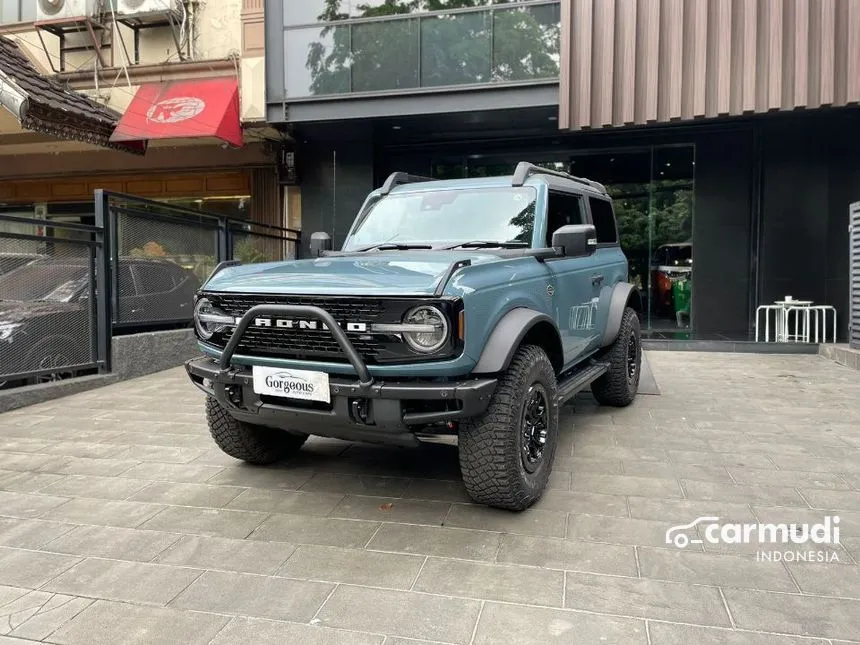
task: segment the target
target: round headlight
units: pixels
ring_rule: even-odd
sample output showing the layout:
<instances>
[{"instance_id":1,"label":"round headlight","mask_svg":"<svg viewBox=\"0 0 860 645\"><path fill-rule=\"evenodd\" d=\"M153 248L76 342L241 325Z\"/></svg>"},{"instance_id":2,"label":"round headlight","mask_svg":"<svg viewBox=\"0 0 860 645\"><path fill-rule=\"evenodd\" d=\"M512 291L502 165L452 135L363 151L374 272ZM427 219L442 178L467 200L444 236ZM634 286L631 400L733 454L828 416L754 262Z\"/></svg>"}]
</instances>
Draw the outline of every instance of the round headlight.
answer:
<instances>
[{"instance_id":1,"label":"round headlight","mask_svg":"<svg viewBox=\"0 0 860 645\"><path fill-rule=\"evenodd\" d=\"M424 328L420 331L407 331L403 333L404 340L415 350L424 353L431 353L438 350L448 341L449 333L449 324L443 312L435 306L422 305L409 310L403 320L406 325L420 325Z\"/></svg>"},{"instance_id":2,"label":"round headlight","mask_svg":"<svg viewBox=\"0 0 860 645\"><path fill-rule=\"evenodd\" d=\"M214 306L207 298L202 298L195 304L194 315L195 328L201 339L206 340L210 339L214 334L223 332L234 320L222 311Z\"/></svg>"}]
</instances>

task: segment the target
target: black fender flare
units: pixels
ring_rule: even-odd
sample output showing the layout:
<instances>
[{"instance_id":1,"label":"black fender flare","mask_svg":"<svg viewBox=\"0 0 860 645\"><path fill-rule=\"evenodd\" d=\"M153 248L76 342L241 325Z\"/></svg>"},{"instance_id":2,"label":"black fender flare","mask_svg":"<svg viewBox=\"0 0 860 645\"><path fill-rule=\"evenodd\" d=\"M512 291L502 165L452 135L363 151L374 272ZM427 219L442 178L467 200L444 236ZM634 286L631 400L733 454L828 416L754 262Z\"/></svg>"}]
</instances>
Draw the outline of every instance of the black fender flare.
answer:
<instances>
[{"instance_id":1,"label":"black fender flare","mask_svg":"<svg viewBox=\"0 0 860 645\"><path fill-rule=\"evenodd\" d=\"M610 298L610 302L607 320L601 346L605 347L613 343L619 333L624 312L627 306L631 306L636 312L641 312L642 306L641 297L637 289L633 284L625 282L620 282L613 286Z\"/></svg>"},{"instance_id":2,"label":"black fender flare","mask_svg":"<svg viewBox=\"0 0 860 645\"><path fill-rule=\"evenodd\" d=\"M556 328L553 319L547 315L526 307L517 307L508 312L500 319L491 333L484 347L478 362L472 372L478 374L497 373L506 370L527 333L539 323L546 322ZM560 336L558 338L559 348L561 345Z\"/></svg>"}]
</instances>

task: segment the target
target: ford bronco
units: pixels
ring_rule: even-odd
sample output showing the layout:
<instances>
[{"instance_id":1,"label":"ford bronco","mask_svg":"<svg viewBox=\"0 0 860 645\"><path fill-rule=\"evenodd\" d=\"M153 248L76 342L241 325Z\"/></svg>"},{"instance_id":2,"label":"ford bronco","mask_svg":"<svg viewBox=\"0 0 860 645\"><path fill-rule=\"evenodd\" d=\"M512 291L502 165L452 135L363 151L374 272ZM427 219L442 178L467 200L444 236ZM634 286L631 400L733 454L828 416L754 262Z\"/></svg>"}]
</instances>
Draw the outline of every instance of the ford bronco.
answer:
<instances>
[{"instance_id":1,"label":"ford bronco","mask_svg":"<svg viewBox=\"0 0 860 645\"><path fill-rule=\"evenodd\" d=\"M256 464L271 463L299 450L309 435L416 446L421 440L457 441L462 476L469 495L477 502L520 511L540 499L550 474L559 437L559 406L589 386L599 404L628 406L637 392L641 358L638 291L628 282L628 263L620 247L611 201L601 184L521 162L513 176L439 181L395 172L363 204L339 252L331 250L331 237L321 232L311 236L311 259L250 265L220 264L196 295L195 326L203 356L185 364L191 380L207 394L206 415L213 440L230 456Z\"/></svg>"}]
</instances>

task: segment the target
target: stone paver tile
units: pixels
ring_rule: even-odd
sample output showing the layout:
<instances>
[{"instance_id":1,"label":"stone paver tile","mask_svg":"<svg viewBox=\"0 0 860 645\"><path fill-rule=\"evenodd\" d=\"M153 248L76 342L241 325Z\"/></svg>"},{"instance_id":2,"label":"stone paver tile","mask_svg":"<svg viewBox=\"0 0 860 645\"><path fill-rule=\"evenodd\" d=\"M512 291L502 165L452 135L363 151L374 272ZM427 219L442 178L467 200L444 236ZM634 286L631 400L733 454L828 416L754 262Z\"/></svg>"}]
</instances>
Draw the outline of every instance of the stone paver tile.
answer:
<instances>
[{"instance_id":1,"label":"stone paver tile","mask_svg":"<svg viewBox=\"0 0 860 645\"><path fill-rule=\"evenodd\" d=\"M39 640L46 638L61 625L82 611L94 601L90 599L37 591L33 591L13 602L0 607L0 632L15 637Z\"/></svg>"},{"instance_id":2,"label":"stone paver tile","mask_svg":"<svg viewBox=\"0 0 860 645\"><path fill-rule=\"evenodd\" d=\"M690 451L668 450L669 460L674 463L707 466L711 467L717 465L732 467L762 468L767 469L773 467L773 462L764 454L749 454L718 453L707 451Z\"/></svg>"},{"instance_id":3,"label":"stone paver tile","mask_svg":"<svg viewBox=\"0 0 860 645\"><path fill-rule=\"evenodd\" d=\"M299 544L311 544L343 547L348 548L363 548L380 525L376 522L310 517L306 516L277 514L270 517L250 535L249 539L272 541L284 541Z\"/></svg>"},{"instance_id":4,"label":"stone paver tile","mask_svg":"<svg viewBox=\"0 0 860 645\"><path fill-rule=\"evenodd\" d=\"M410 482L408 478L331 473L317 473L300 488L304 491L360 495L400 497L406 490Z\"/></svg>"},{"instance_id":5,"label":"stone paver tile","mask_svg":"<svg viewBox=\"0 0 860 645\"><path fill-rule=\"evenodd\" d=\"M118 501L79 498L73 499L65 504L46 513L43 517L47 519L64 521L82 524L88 524L134 528L151 518L161 511L164 507L160 505L140 502Z\"/></svg>"},{"instance_id":6,"label":"stone paver tile","mask_svg":"<svg viewBox=\"0 0 860 645\"><path fill-rule=\"evenodd\" d=\"M150 462L143 462L133 467L122 474L123 477L133 478L152 481L166 481L184 483L204 483L223 469L219 467L197 464L185 464Z\"/></svg>"},{"instance_id":7,"label":"stone paver tile","mask_svg":"<svg viewBox=\"0 0 860 645\"><path fill-rule=\"evenodd\" d=\"M396 498L369 497L348 495L329 513L330 517L416 524L440 525L447 515L451 507L451 503L425 500L407 500Z\"/></svg>"},{"instance_id":8,"label":"stone paver tile","mask_svg":"<svg viewBox=\"0 0 860 645\"><path fill-rule=\"evenodd\" d=\"M532 508L519 513L513 513L506 511L478 505L454 504L445 522L447 526L533 535L556 537L564 537L565 531L566 513L562 512L536 510Z\"/></svg>"},{"instance_id":9,"label":"stone paver tile","mask_svg":"<svg viewBox=\"0 0 860 645\"><path fill-rule=\"evenodd\" d=\"M835 459L819 458L812 458L808 456L784 455L776 455L772 456L772 460L780 469L789 470L810 472L829 473L860 473L860 462L853 458L848 454Z\"/></svg>"},{"instance_id":10,"label":"stone paver tile","mask_svg":"<svg viewBox=\"0 0 860 645\"><path fill-rule=\"evenodd\" d=\"M40 470L47 472L55 472L69 461L68 458L58 455L23 453L4 453L0 452L0 469L22 472L28 472Z\"/></svg>"},{"instance_id":11,"label":"stone paver tile","mask_svg":"<svg viewBox=\"0 0 860 645\"><path fill-rule=\"evenodd\" d=\"M283 542L263 542L238 539L210 537L184 536L176 543L163 552L156 558L156 562L200 568L262 574L273 574L295 550L295 545Z\"/></svg>"},{"instance_id":12,"label":"stone paver tile","mask_svg":"<svg viewBox=\"0 0 860 645\"><path fill-rule=\"evenodd\" d=\"M736 482L743 484L750 484L764 486L774 486L838 490L849 490L850 488L846 481L836 473L813 473L801 471L778 470L772 469L730 468L728 470Z\"/></svg>"},{"instance_id":13,"label":"stone paver tile","mask_svg":"<svg viewBox=\"0 0 860 645\"><path fill-rule=\"evenodd\" d=\"M813 508L826 509L851 510L860 510L860 491L838 491L816 490L805 488L800 491Z\"/></svg>"},{"instance_id":14,"label":"stone paver tile","mask_svg":"<svg viewBox=\"0 0 860 645\"><path fill-rule=\"evenodd\" d=\"M779 563L758 562L754 559L732 557L734 556L675 549L657 549L642 547L638 553L641 573L641 577L662 580L728 587L749 588L796 593L797 589L783 566Z\"/></svg>"},{"instance_id":15,"label":"stone paver tile","mask_svg":"<svg viewBox=\"0 0 860 645\"><path fill-rule=\"evenodd\" d=\"M80 558L64 555L16 549L5 547L0 549L0 585L5 585L33 589L37 588L56 576L79 562Z\"/></svg>"},{"instance_id":16,"label":"stone paver tile","mask_svg":"<svg viewBox=\"0 0 860 645\"><path fill-rule=\"evenodd\" d=\"M838 567L825 563L811 563L793 562L786 565L803 593L817 595L835 596L845 598L860 599L860 566L850 566ZM821 549L816 544L815 549ZM860 632L856 635L860 638Z\"/></svg>"},{"instance_id":17,"label":"stone paver tile","mask_svg":"<svg viewBox=\"0 0 860 645\"><path fill-rule=\"evenodd\" d=\"M749 485L739 485L691 480L681 480L688 499L719 502L735 502L783 506L808 507L804 501L793 488Z\"/></svg>"},{"instance_id":18,"label":"stone paver tile","mask_svg":"<svg viewBox=\"0 0 860 645\"><path fill-rule=\"evenodd\" d=\"M449 481L426 479L412 479L402 495L402 498L431 500L438 501L467 503L471 501L466 491L462 481ZM563 486L567 489L569 482Z\"/></svg>"},{"instance_id":19,"label":"stone paver tile","mask_svg":"<svg viewBox=\"0 0 860 645\"><path fill-rule=\"evenodd\" d=\"M135 561L148 562L179 539L180 535L155 531L115 527L87 526L80 526L45 545L42 550L81 556L109 558Z\"/></svg>"},{"instance_id":20,"label":"stone paver tile","mask_svg":"<svg viewBox=\"0 0 860 645\"><path fill-rule=\"evenodd\" d=\"M860 600L818 597L735 589L725 589L724 593L736 626L745 629L776 632L815 637L852 640L860 633Z\"/></svg>"},{"instance_id":21,"label":"stone paver tile","mask_svg":"<svg viewBox=\"0 0 860 645\"><path fill-rule=\"evenodd\" d=\"M667 498L682 498L682 491L676 479L663 479L652 477L638 477L623 475L597 475L589 473L578 473L574 472L572 477L571 490L622 495L636 495L648 497Z\"/></svg>"},{"instance_id":22,"label":"stone paver tile","mask_svg":"<svg viewBox=\"0 0 860 645\"><path fill-rule=\"evenodd\" d=\"M57 507L68 502L69 498L54 496L0 491L0 515L21 518L36 518Z\"/></svg>"},{"instance_id":23,"label":"stone paver tile","mask_svg":"<svg viewBox=\"0 0 860 645\"><path fill-rule=\"evenodd\" d=\"M263 513L233 510L175 506L167 508L144 523L141 528L207 536L241 538L247 537L255 528L259 526L268 515Z\"/></svg>"},{"instance_id":24,"label":"stone paver tile","mask_svg":"<svg viewBox=\"0 0 860 645\"><path fill-rule=\"evenodd\" d=\"M125 459L131 459L144 462L155 462L185 464L191 463L206 452L203 448L142 445L135 445L127 446L123 445L121 451L114 457Z\"/></svg>"},{"instance_id":25,"label":"stone paver tile","mask_svg":"<svg viewBox=\"0 0 860 645\"><path fill-rule=\"evenodd\" d=\"M170 603L175 608L302 622L309 622L334 588L332 584L240 573L230 573L207 571Z\"/></svg>"},{"instance_id":26,"label":"stone paver tile","mask_svg":"<svg viewBox=\"0 0 860 645\"><path fill-rule=\"evenodd\" d=\"M210 484L260 488L297 490L314 475L314 471L308 468L288 468L255 466L239 462L235 466L223 468L220 472L206 482ZM322 491L326 492L338 492L336 491Z\"/></svg>"},{"instance_id":27,"label":"stone paver tile","mask_svg":"<svg viewBox=\"0 0 860 645\"><path fill-rule=\"evenodd\" d=\"M547 491L569 491L571 476L570 472L553 470L550 474L547 483ZM455 501L471 502L470 498L467 498L463 500L450 500Z\"/></svg>"},{"instance_id":28,"label":"stone paver tile","mask_svg":"<svg viewBox=\"0 0 860 645\"><path fill-rule=\"evenodd\" d=\"M616 614L661 620L727 627L731 624L717 588L671 582L568 572L566 580L565 606L569 608L612 614Z\"/></svg>"},{"instance_id":29,"label":"stone paver tile","mask_svg":"<svg viewBox=\"0 0 860 645\"><path fill-rule=\"evenodd\" d=\"M666 530L672 525L667 522L602 516L594 516L571 514L568 521L567 534L568 538L627 545L637 545L666 546L665 539Z\"/></svg>"},{"instance_id":30,"label":"stone paver tile","mask_svg":"<svg viewBox=\"0 0 860 645\"><path fill-rule=\"evenodd\" d=\"M64 478L66 476L52 473L7 471L3 471L4 475L0 479L0 489L7 491L28 493L37 492L43 492L46 487Z\"/></svg>"},{"instance_id":31,"label":"stone paver tile","mask_svg":"<svg viewBox=\"0 0 860 645\"><path fill-rule=\"evenodd\" d=\"M813 524L823 523L827 516L839 517L840 538L860 536L860 511L852 511L808 509L802 509L782 507L772 507L755 505L752 509L759 521L763 523L788 524L800 524L804 523Z\"/></svg>"},{"instance_id":32,"label":"stone paver tile","mask_svg":"<svg viewBox=\"0 0 860 645\"><path fill-rule=\"evenodd\" d=\"M282 645L294 643L304 645L381 645L385 637L381 636L286 622L252 618L236 617L230 623L209 645L235 645L239 644L258 645ZM388 639L385 644L392 645L392 640ZM421 645L413 641L411 645Z\"/></svg>"},{"instance_id":33,"label":"stone paver tile","mask_svg":"<svg viewBox=\"0 0 860 645\"><path fill-rule=\"evenodd\" d=\"M8 518L0 518L0 546L7 546L28 549L37 549L54 539L74 529L76 525L42 520L27 520Z\"/></svg>"},{"instance_id":34,"label":"stone paver tile","mask_svg":"<svg viewBox=\"0 0 860 645\"><path fill-rule=\"evenodd\" d=\"M0 607L4 606L24 596L31 592L28 589L11 586L0 585Z\"/></svg>"},{"instance_id":35,"label":"stone paver tile","mask_svg":"<svg viewBox=\"0 0 860 645\"><path fill-rule=\"evenodd\" d=\"M564 572L505 564L493 564L434 558L430 558L424 566L414 586L413 590L449 596L459 596L487 600L557 607L563 607L564 585Z\"/></svg>"},{"instance_id":36,"label":"stone paver tile","mask_svg":"<svg viewBox=\"0 0 860 645\"><path fill-rule=\"evenodd\" d=\"M710 466L680 463L669 463L638 461L624 461L623 466L625 476L650 477L666 479L674 479L685 478L703 481L731 482L732 480L726 468L720 465Z\"/></svg>"},{"instance_id":37,"label":"stone paver tile","mask_svg":"<svg viewBox=\"0 0 860 645\"><path fill-rule=\"evenodd\" d=\"M149 482L143 480L108 477L77 475L69 475L45 487L41 492L48 494L73 497L82 497L121 500L125 499L147 486Z\"/></svg>"},{"instance_id":38,"label":"stone paver tile","mask_svg":"<svg viewBox=\"0 0 860 645\"><path fill-rule=\"evenodd\" d=\"M587 445L583 446L575 446L572 452L574 457L606 459L607 460L632 460L655 461L664 462L668 460L667 450L659 448L627 447L596 445Z\"/></svg>"},{"instance_id":39,"label":"stone paver tile","mask_svg":"<svg viewBox=\"0 0 860 645\"><path fill-rule=\"evenodd\" d=\"M360 631L381 633L409 638L434 640L449 643L465 644L469 642L479 613L480 601L448 598L411 592L383 590L342 585L337 588L316 616L322 625Z\"/></svg>"},{"instance_id":40,"label":"stone paver tile","mask_svg":"<svg viewBox=\"0 0 860 645\"><path fill-rule=\"evenodd\" d=\"M649 625L650 645L676 645L685 644L708 645L776 645L828 645L827 641L819 639L813 639L787 636L783 634L774 634L732 630L721 628L674 624L651 621Z\"/></svg>"},{"instance_id":41,"label":"stone paver tile","mask_svg":"<svg viewBox=\"0 0 860 645\"><path fill-rule=\"evenodd\" d=\"M715 516L720 517L721 521L754 522L756 518L748 504L736 502L718 502L698 500L661 500L643 497L632 496L628 498L631 517L638 519L642 519L665 522L667 529L674 524L684 524L704 516Z\"/></svg>"},{"instance_id":42,"label":"stone paver tile","mask_svg":"<svg viewBox=\"0 0 860 645\"><path fill-rule=\"evenodd\" d=\"M49 454L54 454L73 457L99 459L112 458L122 451L122 447L115 444L80 441L62 441L52 444L45 448L43 452Z\"/></svg>"},{"instance_id":43,"label":"stone paver tile","mask_svg":"<svg viewBox=\"0 0 860 645\"><path fill-rule=\"evenodd\" d=\"M304 545L298 547L286 563L277 571L276 575L286 577L400 589L409 589L415 580L425 561L423 556L398 554L323 546Z\"/></svg>"},{"instance_id":44,"label":"stone paver tile","mask_svg":"<svg viewBox=\"0 0 860 645\"><path fill-rule=\"evenodd\" d=\"M547 490L533 508L540 510L570 512L591 515L604 515L620 517L628 517L628 510L626 497L619 495L613 495L581 491L571 492L567 491Z\"/></svg>"},{"instance_id":45,"label":"stone paver tile","mask_svg":"<svg viewBox=\"0 0 860 645\"><path fill-rule=\"evenodd\" d=\"M453 528L392 524L383 524L366 548L370 549L473 560L493 561L497 553L501 537L500 533Z\"/></svg>"},{"instance_id":46,"label":"stone paver tile","mask_svg":"<svg viewBox=\"0 0 860 645\"><path fill-rule=\"evenodd\" d=\"M242 492L242 488L200 484L165 482L154 482L148 484L145 488L129 497L129 501L141 501L172 505L220 508L225 506Z\"/></svg>"},{"instance_id":47,"label":"stone paver tile","mask_svg":"<svg viewBox=\"0 0 860 645\"><path fill-rule=\"evenodd\" d=\"M577 571L615 575L638 576L633 546L622 546L556 538L547 538L513 535L504 535L497 558L497 562L527 565L536 567Z\"/></svg>"},{"instance_id":48,"label":"stone paver tile","mask_svg":"<svg viewBox=\"0 0 860 645\"><path fill-rule=\"evenodd\" d=\"M647 639L645 622L641 620L554 609L487 603L482 611L475 634L474 645L605 645L646 645Z\"/></svg>"},{"instance_id":49,"label":"stone paver tile","mask_svg":"<svg viewBox=\"0 0 860 645\"><path fill-rule=\"evenodd\" d=\"M343 498L341 494L316 493L297 491L283 491L251 488L246 489L228 504L228 508L258 511L262 512L318 516L325 516L330 513Z\"/></svg>"},{"instance_id":50,"label":"stone paver tile","mask_svg":"<svg viewBox=\"0 0 860 645\"><path fill-rule=\"evenodd\" d=\"M55 632L50 638L51 642L63 645L151 645L157 643L175 643L185 645L207 645L228 621L229 617L193 612L185 612L159 607L133 605L99 600L95 602Z\"/></svg>"},{"instance_id":51,"label":"stone paver tile","mask_svg":"<svg viewBox=\"0 0 860 645\"><path fill-rule=\"evenodd\" d=\"M623 475L622 462L619 460L577 457L561 457L557 451L553 467L553 471L565 471L575 473L585 473L609 475Z\"/></svg>"},{"instance_id":52,"label":"stone paver tile","mask_svg":"<svg viewBox=\"0 0 860 645\"><path fill-rule=\"evenodd\" d=\"M88 558L53 579L42 587L47 591L112 600L163 605L167 603L202 574L201 570L155 564Z\"/></svg>"},{"instance_id":53,"label":"stone paver tile","mask_svg":"<svg viewBox=\"0 0 860 645\"><path fill-rule=\"evenodd\" d=\"M54 442L46 440L27 437L8 437L4 436L0 438L0 453L15 452L21 452L44 453L44 448L53 444ZM6 415L0 419L0 428L4 428Z\"/></svg>"},{"instance_id":54,"label":"stone paver tile","mask_svg":"<svg viewBox=\"0 0 860 645\"><path fill-rule=\"evenodd\" d=\"M45 466L40 469L44 471L68 475L86 475L110 477L116 476L127 471L134 466L139 463L135 460L123 460L100 458L70 458L63 463L55 466Z\"/></svg>"}]
</instances>

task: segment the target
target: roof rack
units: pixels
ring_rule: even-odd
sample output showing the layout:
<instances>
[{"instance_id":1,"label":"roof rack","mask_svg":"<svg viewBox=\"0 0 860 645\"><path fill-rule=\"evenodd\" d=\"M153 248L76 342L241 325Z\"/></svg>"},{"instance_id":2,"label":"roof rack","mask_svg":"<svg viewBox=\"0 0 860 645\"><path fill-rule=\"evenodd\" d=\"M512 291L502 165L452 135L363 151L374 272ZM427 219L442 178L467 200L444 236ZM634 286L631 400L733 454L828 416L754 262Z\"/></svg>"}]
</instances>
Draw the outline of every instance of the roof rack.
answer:
<instances>
[{"instance_id":1,"label":"roof rack","mask_svg":"<svg viewBox=\"0 0 860 645\"><path fill-rule=\"evenodd\" d=\"M414 175L403 172L394 172L387 178L380 190L382 195L387 195L396 186L409 183L414 183L431 181L435 181L434 178Z\"/></svg>"},{"instance_id":2,"label":"roof rack","mask_svg":"<svg viewBox=\"0 0 860 645\"><path fill-rule=\"evenodd\" d=\"M555 176L574 181L590 187L591 188L602 194L607 194L604 185L588 179L582 178L560 171L540 167L528 162L519 162L516 168L512 180L512 186L522 186L530 175L542 174Z\"/></svg>"}]
</instances>

